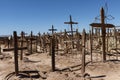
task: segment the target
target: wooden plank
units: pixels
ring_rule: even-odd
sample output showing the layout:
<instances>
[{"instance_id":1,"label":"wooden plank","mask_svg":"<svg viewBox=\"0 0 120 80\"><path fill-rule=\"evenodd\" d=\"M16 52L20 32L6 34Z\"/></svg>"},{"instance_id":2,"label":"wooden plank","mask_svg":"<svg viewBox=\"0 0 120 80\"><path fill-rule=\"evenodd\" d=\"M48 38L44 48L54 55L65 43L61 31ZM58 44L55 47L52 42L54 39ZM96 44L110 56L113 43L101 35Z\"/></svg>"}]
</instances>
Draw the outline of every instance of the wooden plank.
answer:
<instances>
[{"instance_id":1,"label":"wooden plank","mask_svg":"<svg viewBox=\"0 0 120 80\"><path fill-rule=\"evenodd\" d=\"M23 43L24 33L22 30L21 35L21 47L23 47ZM23 50L21 50L20 59L21 61L23 58Z\"/></svg>"},{"instance_id":2,"label":"wooden plank","mask_svg":"<svg viewBox=\"0 0 120 80\"><path fill-rule=\"evenodd\" d=\"M12 51L15 49L13 48L7 48L3 49L3 52Z\"/></svg>"},{"instance_id":3,"label":"wooden plank","mask_svg":"<svg viewBox=\"0 0 120 80\"><path fill-rule=\"evenodd\" d=\"M92 53L92 47L93 43L92 38L93 40L92 34L93 30L92 33L90 30L89 32L89 36L90 40L89 38L90 42L90 52L91 58L91 62L93 62Z\"/></svg>"},{"instance_id":4,"label":"wooden plank","mask_svg":"<svg viewBox=\"0 0 120 80\"><path fill-rule=\"evenodd\" d=\"M26 50L28 48L26 47L21 47L23 48L18 48L18 50Z\"/></svg>"},{"instance_id":5,"label":"wooden plank","mask_svg":"<svg viewBox=\"0 0 120 80\"><path fill-rule=\"evenodd\" d=\"M112 24L107 24L97 23L94 23L90 24L90 26L95 27L100 27L111 28L116 27Z\"/></svg>"},{"instance_id":6,"label":"wooden plank","mask_svg":"<svg viewBox=\"0 0 120 80\"><path fill-rule=\"evenodd\" d=\"M78 22L64 22L64 24L78 24Z\"/></svg>"},{"instance_id":7,"label":"wooden plank","mask_svg":"<svg viewBox=\"0 0 120 80\"><path fill-rule=\"evenodd\" d=\"M14 48L6 48L2 50L5 52L10 51L12 51L14 50ZM18 50L24 50L28 48L26 47L21 47L23 48L18 48Z\"/></svg>"}]
</instances>

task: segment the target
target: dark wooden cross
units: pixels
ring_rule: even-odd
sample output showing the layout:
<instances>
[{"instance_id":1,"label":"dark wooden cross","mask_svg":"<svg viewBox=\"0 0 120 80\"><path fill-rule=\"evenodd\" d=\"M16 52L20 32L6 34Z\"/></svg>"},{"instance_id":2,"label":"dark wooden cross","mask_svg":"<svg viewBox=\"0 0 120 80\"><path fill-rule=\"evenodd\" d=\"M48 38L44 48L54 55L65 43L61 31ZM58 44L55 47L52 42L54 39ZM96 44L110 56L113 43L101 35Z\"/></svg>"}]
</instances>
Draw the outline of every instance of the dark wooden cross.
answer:
<instances>
[{"instance_id":1,"label":"dark wooden cross","mask_svg":"<svg viewBox=\"0 0 120 80\"><path fill-rule=\"evenodd\" d=\"M71 30L72 41L72 45L74 49L73 37L73 24L78 24L78 22L74 22L73 23L72 18L70 14L70 21L68 22L64 22L64 24L70 24Z\"/></svg>"},{"instance_id":2,"label":"dark wooden cross","mask_svg":"<svg viewBox=\"0 0 120 80\"><path fill-rule=\"evenodd\" d=\"M14 51L14 60L15 64L14 62L15 66L15 73L17 77L19 73L18 60L18 50L22 50L27 49L27 47L23 47L19 48L18 45L17 32L15 31L13 32L14 38L14 48L3 49L3 51Z\"/></svg>"},{"instance_id":3,"label":"dark wooden cross","mask_svg":"<svg viewBox=\"0 0 120 80\"><path fill-rule=\"evenodd\" d=\"M55 71L55 40L53 34L55 33L53 32L57 30L56 28L55 30L52 24L52 29L49 29L49 31L53 31L52 32L51 45L50 49L51 53L51 57L52 61L51 59L52 63L51 61L52 65L52 71Z\"/></svg>"},{"instance_id":4,"label":"dark wooden cross","mask_svg":"<svg viewBox=\"0 0 120 80\"><path fill-rule=\"evenodd\" d=\"M111 28L116 27L114 25L110 24L105 24L105 19L104 10L105 9L101 8L101 23L95 23L89 24L93 27L101 27L102 33L102 55L103 61L106 61L106 45L105 41L106 35L106 28Z\"/></svg>"},{"instance_id":5,"label":"dark wooden cross","mask_svg":"<svg viewBox=\"0 0 120 80\"><path fill-rule=\"evenodd\" d=\"M55 30L53 24L51 29L48 30L53 32L51 33L54 34L54 31L58 31L57 30L56 28Z\"/></svg>"}]
</instances>

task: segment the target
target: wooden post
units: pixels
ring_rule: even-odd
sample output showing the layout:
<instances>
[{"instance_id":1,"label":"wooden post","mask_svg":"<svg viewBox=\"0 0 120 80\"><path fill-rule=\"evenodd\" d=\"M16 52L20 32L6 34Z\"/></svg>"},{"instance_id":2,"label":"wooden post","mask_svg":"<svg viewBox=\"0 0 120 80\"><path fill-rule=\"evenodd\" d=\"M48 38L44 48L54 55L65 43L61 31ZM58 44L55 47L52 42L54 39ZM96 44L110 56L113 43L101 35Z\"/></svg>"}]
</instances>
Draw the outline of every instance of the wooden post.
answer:
<instances>
[{"instance_id":1,"label":"wooden post","mask_svg":"<svg viewBox=\"0 0 120 80\"><path fill-rule=\"evenodd\" d=\"M39 31L38 36L38 40L40 48L42 47L41 39L41 35Z\"/></svg>"},{"instance_id":2,"label":"wooden post","mask_svg":"<svg viewBox=\"0 0 120 80\"><path fill-rule=\"evenodd\" d=\"M38 41L38 37L36 36L35 46L36 48L35 47L36 50L34 51L38 52L37 49Z\"/></svg>"},{"instance_id":3,"label":"wooden post","mask_svg":"<svg viewBox=\"0 0 120 80\"><path fill-rule=\"evenodd\" d=\"M8 38L8 48L10 48L10 35Z\"/></svg>"},{"instance_id":4,"label":"wooden post","mask_svg":"<svg viewBox=\"0 0 120 80\"><path fill-rule=\"evenodd\" d=\"M114 27L114 31L115 43L115 47L117 51L117 31ZM119 53L116 54L116 58L118 61L118 55Z\"/></svg>"},{"instance_id":5,"label":"wooden post","mask_svg":"<svg viewBox=\"0 0 120 80\"><path fill-rule=\"evenodd\" d=\"M89 36L90 40L89 38L90 42L90 50L91 58L91 62L93 62L92 57L92 43L93 45L92 40L92 35L91 37L92 34L90 30L89 32Z\"/></svg>"},{"instance_id":6,"label":"wooden post","mask_svg":"<svg viewBox=\"0 0 120 80\"><path fill-rule=\"evenodd\" d=\"M108 53L109 45L109 39L108 41L109 37L109 27L107 30L107 46L106 50Z\"/></svg>"},{"instance_id":7,"label":"wooden post","mask_svg":"<svg viewBox=\"0 0 120 80\"><path fill-rule=\"evenodd\" d=\"M30 52L29 47L29 39L27 37L26 41L27 45L27 49L28 53Z\"/></svg>"},{"instance_id":8,"label":"wooden post","mask_svg":"<svg viewBox=\"0 0 120 80\"><path fill-rule=\"evenodd\" d=\"M76 39L77 37L77 42L76 47L79 52L80 50L80 38L81 38L79 33L77 28L76 30L76 37L77 35Z\"/></svg>"},{"instance_id":9,"label":"wooden post","mask_svg":"<svg viewBox=\"0 0 120 80\"><path fill-rule=\"evenodd\" d=\"M70 14L70 21L68 22L64 22L64 24L70 24L71 29L71 33L72 39L71 37L72 42L72 46L74 50L74 46L73 37L73 26L71 25L76 24L78 24L78 22L74 22L73 23L72 18Z\"/></svg>"},{"instance_id":10,"label":"wooden post","mask_svg":"<svg viewBox=\"0 0 120 80\"><path fill-rule=\"evenodd\" d=\"M18 62L18 47L17 36L17 32L15 30L13 34L14 36L14 55L15 67L15 71L16 77L19 73Z\"/></svg>"},{"instance_id":11,"label":"wooden post","mask_svg":"<svg viewBox=\"0 0 120 80\"><path fill-rule=\"evenodd\" d=\"M1 54L1 43L0 45L0 56Z\"/></svg>"},{"instance_id":12,"label":"wooden post","mask_svg":"<svg viewBox=\"0 0 120 80\"><path fill-rule=\"evenodd\" d=\"M52 35L51 44L51 52L52 56L51 54L52 62L52 71L55 71L55 46L54 41L54 37Z\"/></svg>"},{"instance_id":13,"label":"wooden post","mask_svg":"<svg viewBox=\"0 0 120 80\"><path fill-rule=\"evenodd\" d=\"M31 30L30 39L30 54L32 54L32 42L33 32Z\"/></svg>"},{"instance_id":14,"label":"wooden post","mask_svg":"<svg viewBox=\"0 0 120 80\"><path fill-rule=\"evenodd\" d=\"M23 40L24 32L22 30L21 35L21 48L23 47ZM21 51L20 60L23 60L23 50L21 49Z\"/></svg>"},{"instance_id":15,"label":"wooden post","mask_svg":"<svg viewBox=\"0 0 120 80\"><path fill-rule=\"evenodd\" d=\"M105 47L106 43L105 38L106 34L106 30L105 26L102 26L102 44L103 42L102 47L102 54L103 62L106 61L106 50L105 52L106 49L106 45ZM104 25L105 24L104 20L105 18L104 13L104 9L102 7L101 12L101 24Z\"/></svg>"},{"instance_id":16,"label":"wooden post","mask_svg":"<svg viewBox=\"0 0 120 80\"><path fill-rule=\"evenodd\" d=\"M86 34L85 29L83 29L82 38L82 69L81 70L82 76L84 76L85 70L85 44Z\"/></svg>"}]
</instances>

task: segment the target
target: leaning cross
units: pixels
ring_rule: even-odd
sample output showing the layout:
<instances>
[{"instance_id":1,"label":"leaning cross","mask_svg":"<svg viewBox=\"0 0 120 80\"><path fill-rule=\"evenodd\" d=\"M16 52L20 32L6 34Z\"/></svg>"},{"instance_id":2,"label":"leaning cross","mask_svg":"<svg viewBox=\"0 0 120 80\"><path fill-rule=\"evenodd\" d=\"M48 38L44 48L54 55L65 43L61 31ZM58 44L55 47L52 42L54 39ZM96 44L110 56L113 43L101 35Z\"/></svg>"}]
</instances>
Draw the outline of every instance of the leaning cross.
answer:
<instances>
[{"instance_id":1,"label":"leaning cross","mask_svg":"<svg viewBox=\"0 0 120 80\"><path fill-rule=\"evenodd\" d=\"M106 44L105 46L106 42L105 44L106 32L106 28L111 28L116 27L114 25L110 24L105 24L105 19L104 10L105 9L101 8L101 23L95 23L89 24L93 27L101 27L102 31L102 44L103 42L102 47L102 55L103 61L106 61L106 54L105 49L106 51Z\"/></svg>"},{"instance_id":2,"label":"leaning cross","mask_svg":"<svg viewBox=\"0 0 120 80\"><path fill-rule=\"evenodd\" d=\"M76 24L78 24L78 22L74 22L73 23L72 18L70 14L70 21L68 22L64 22L64 24L70 24L71 30L72 41L72 45L74 49L73 37L73 26L71 25Z\"/></svg>"}]
</instances>

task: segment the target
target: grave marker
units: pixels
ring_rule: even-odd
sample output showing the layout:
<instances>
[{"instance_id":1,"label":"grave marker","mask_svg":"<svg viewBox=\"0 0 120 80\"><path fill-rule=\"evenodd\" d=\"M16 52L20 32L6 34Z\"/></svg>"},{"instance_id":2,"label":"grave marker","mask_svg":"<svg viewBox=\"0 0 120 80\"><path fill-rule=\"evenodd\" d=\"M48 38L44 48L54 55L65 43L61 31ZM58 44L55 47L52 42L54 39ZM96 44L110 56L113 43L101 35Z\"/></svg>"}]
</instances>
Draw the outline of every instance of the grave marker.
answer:
<instances>
[{"instance_id":1,"label":"grave marker","mask_svg":"<svg viewBox=\"0 0 120 80\"><path fill-rule=\"evenodd\" d=\"M51 57L52 61L51 59L52 63L52 71L55 71L55 41L53 33L54 35L54 31L58 30L56 28L55 30L52 24L52 29L50 29L48 30L53 32L52 33L51 44L50 49L51 53Z\"/></svg>"},{"instance_id":2,"label":"grave marker","mask_svg":"<svg viewBox=\"0 0 120 80\"><path fill-rule=\"evenodd\" d=\"M114 25L110 24L105 24L105 19L104 10L105 9L101 8L101 23L95 23L89 24L93 27L101 27L102 31L102 54L103 62L106 61L106 45L105 41L106 35L106 28L110 28L115 27Z\"/></svg>"},{"instance_id":3,"label":"grave marker","mask_svg":"<svg viewBox=\"0 0 120 80\"><path fill-rule=\"evenodd\" d=\"M14 51L14 60L15 64L14 62L15 66L15 73L17 77L19 73L18 60L18 50L23 50L28 48L26 47L18 48L18 44L17 33L16 31L13 32L14 40L14 48L3 49L3 51Z\"/></svg>"},{"instance_id":4,"label":"grave marker","mask_svg":"<svg viewBox=\"0 0 120 80\"><path fill-rule=\"evenodd\" d=\"M70 21L68 22L64 22L64 24L70 24L71 29L71 33L72 39L71 37L72 43L72 47L74 48L73 35L73 24L78 24L78 22L74 22L73 23L72 18L70 14Z\"/></svg>"}]
</instances>

